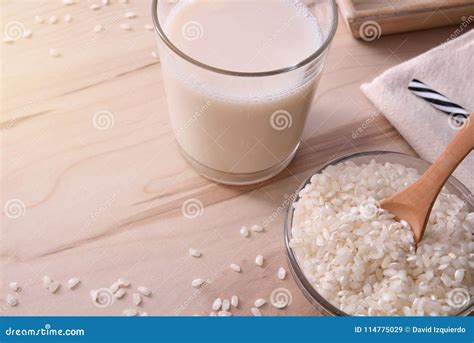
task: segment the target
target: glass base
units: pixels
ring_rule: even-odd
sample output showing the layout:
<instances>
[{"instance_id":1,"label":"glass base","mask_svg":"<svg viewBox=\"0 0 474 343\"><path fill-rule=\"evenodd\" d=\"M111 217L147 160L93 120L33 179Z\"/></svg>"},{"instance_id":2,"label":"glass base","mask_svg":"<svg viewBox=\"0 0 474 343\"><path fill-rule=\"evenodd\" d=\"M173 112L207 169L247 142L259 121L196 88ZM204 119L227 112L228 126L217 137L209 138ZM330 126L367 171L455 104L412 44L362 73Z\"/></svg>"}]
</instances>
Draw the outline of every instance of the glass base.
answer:
<instances>
[{"instance_id":1,"label":"glass base","mask_svg":"<svg viewBox=\"0 0 474 343\"><path fill-rule=\"evenodd\" d=\"M180 145L178 144L179 151L186 161L202 176L212 181L228 185L248 185L258 183L267 180L281 172L285 168L286 168L295 155L300 143L299 142L289 156L275 166L258 172L250 173L230 173L216 170L208 167L200 163L194 159L182 149Z\"/></svg>"}]
</instances>

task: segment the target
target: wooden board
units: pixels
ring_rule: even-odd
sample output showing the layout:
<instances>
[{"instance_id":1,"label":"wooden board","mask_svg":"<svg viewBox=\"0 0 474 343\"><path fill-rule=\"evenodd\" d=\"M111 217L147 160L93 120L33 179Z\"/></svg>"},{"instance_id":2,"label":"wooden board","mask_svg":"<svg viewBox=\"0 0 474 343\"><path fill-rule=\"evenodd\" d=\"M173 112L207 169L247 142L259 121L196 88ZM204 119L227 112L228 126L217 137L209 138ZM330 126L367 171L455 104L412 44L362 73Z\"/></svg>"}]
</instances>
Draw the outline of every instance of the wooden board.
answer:
<instances>
[{"instance_id":1,"label":"wooden board","mask_svg":"<svg viewBox=\"0 0 474 343\"><path fill-rule=\"evenodd\" d=\"M10 44L1 44L1 218L1 248L0 309L3 315L121 315L123 309L132 308L131 294L138 284L148 286L154 294L138 308L152 315L207 315L214 298L238 295L242 302L235 315L248 315L255 298L268 298L274 288L283 287L291 291L293 302L286 310L278 310L266 305L261 311L266 315L319 315L303 296L290 276L281 282L276 276L278 268L287 264L283 243L284 195L289 194L321 163L351 151L385 149L414 153L401 137L360 92L359 86L390 67L438 45L451 34L452 28L386 37L371 44L354 40L342 23L334 40L298 154L287 170L264 184L239 188L214 184L195 174L182 159L176 147L168 118L159 62L150 53L157 47L155 34L142 28L150 22L148 1L135 1L125 5L113 2L106 8L92 12L89 0L65 8L59 1L17 1L2 2L1 27L16 20L33 30L33 37ZM124 298L105 308L94 306L89 294L90 290L108 287L121 276L132 280L132 287ZM183 216L181 206L187 199L199 199L204 207L202 216L190 220ZM264 233L245 239L239 233L240 226L257 223L274 216ZM93 115L103 109L114 114L114 124L106 131L93 127ZM10 281L20 282L19 306L11 308L4 303ZM6 215L4 205L12 199L19 199L25 206L23 215L15 218ZM63 284L56 294L49 293L41 284L45 274ZM213 283L201 290L191 287L191 281L196 277L209 278ZM35 15L59 17L61 21L55 25L35 23ZM79 276L82 283L73 292L66 288L67 279ZM190 246L199 249L204 254L198 260L187 253ZM265 256L264 268L259 268L253 263L257 253ZM62 53L60 58L52 58L47 52L52 46ZM230 262L241 264L243 273L235 273L229 267ZM98 37L93 28L100 23L107 30ZM118 26L125 22L132 24L132 31L123 31ZM138 17L127 21L123 14L133 10ZM72 23L64 23L65 13L73 14Z\"/></svg>"},{"instance_id":2,"label":"wooden board","mask_svg":"<svg viewBox=\"0 0 474 343\"><path fill-rule=\"evenodd\" d=\"M474 2L470 0L452 0L448 1L442 0L401 0L397 1L377 0L337 0L341 12L345 22L351 31L354 37L368 40L372 40L382 35L428 29L438 27L454 25L460 25L457 29L460 33L468 30L470 25L474 22Z\"/></svg>"}]
</instances>

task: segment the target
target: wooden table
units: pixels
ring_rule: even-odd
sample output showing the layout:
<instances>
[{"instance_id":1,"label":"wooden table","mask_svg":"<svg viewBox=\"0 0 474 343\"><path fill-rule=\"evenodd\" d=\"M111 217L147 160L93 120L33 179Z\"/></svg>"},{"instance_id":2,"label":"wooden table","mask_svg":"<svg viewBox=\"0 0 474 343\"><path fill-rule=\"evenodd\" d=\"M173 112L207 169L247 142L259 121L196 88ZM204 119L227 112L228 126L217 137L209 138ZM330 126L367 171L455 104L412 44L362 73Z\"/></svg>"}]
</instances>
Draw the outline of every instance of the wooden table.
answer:
<instances>
[{"instance_id":1,"label":"wooden table","mask_svg":"<svg viewBox=\"0 0 474 343\"><path fill-rule=\"evenodd\" d=\"M148 286L154 294L136 308L152 315L207 315L215 297L230 298L234 293L240 297L240 307L232 312L236 315L249 315L255 298L268 299L273 289L283 287L292 293L292 304L282 311L266 304L262 309L263 315L319 315L304 297L290 275L281 281L276 276L279 266L288 269L283 241L283 224L286 213L284 199L321 163L345 153L375 149L385 149L414 153L402 138L381 115L374 114L374 108L360 91L359 86L388 68L440 44L454 32L454 27L384 37L372 43L355 40L341 21L335 37L299 152L287 170L266 183L248 187L232 187L215 184L197 175L179 155L169 123L159 61L150 54L156 49L155 32L144 29L144 25L151 24L149 1L132 1L127 5L114 1L98 10L90 10L90 0L66 7L59 1L2 1L2 28L14 20L33 30L32 37L1 45L2 70L1 169L2 181L1 310L4 315L121 315L124 309L133 308L132 294L138 285ZM90 290L108 287L121 276L133 282L125 297L106 307L95 306L89 294ZM181 207L187 199L198 199L203 205L203 215L193 219L184 218ZM273 218L263 233L253 233L249 239L239 235L240 226L260 223L269 217ZM11 280L20 283L19 306L9 307L5 302ZM114 118L104 131L93 126L93 117L99 111L109 111ZM60 282L61 287L54 295L42 287L44 274ZM200 289L191 287L191 281L199 277L213 281ZM65 285L74 275L81 279L81 284L72 292ZM263 268L257 267L253 261L258 253L266 257ZM200 258L191 257L187 251L191 246L203 252ZM238 274L228 267L232 262L241 265L243 271ZM126 11L135 11L137 18L123 18ZM130 23L132 31L120 30L121 23ZM60 18L57 24L47 23L52 14ZM55 48L62 56L54 58L47 52ZM67 12L74 17L69 24L63 20ZM361 135L353 139L352 132L363 127ZM39 24L34 18L41 15L47 22ZM97 33L93 28L99 24L104 27ZM21 207L15 213L13 203Z\"/></svg>"}]
</instances>

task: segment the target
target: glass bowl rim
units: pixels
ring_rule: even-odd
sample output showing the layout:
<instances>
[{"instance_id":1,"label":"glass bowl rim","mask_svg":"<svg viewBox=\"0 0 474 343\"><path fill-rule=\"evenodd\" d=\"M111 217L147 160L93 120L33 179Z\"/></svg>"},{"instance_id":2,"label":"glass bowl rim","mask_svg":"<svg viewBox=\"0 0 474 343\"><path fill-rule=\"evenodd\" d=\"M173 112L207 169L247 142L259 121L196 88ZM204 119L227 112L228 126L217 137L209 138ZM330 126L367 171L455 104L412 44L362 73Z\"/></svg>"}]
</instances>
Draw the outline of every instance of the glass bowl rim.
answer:
<instances>
[{"instance_id":1,"label":"glass bowl rim","mask_svg":"<svg viewBox=\"0 0 474 343\"><path fill-rule=\"evenodd\" d=\"M313 306L315 301L319 306L315 306L324 314L340 316L351 316L351 315L339 309L327 300L310 284L298 262L295 253L289 244L292 236L291 232L293 216L293 206L299 199L299 193L310 181L313 175L321 172L329 166L353 159L354 158L364 156L395 155L403 159L412 160L426 164L428 166L432 164L427 161L418 157L404 153L392 151L376 150L352 153L349 153L323 163L314 169L314 170L301 184L298 188L288 208L284 224L284 242L286 250L289 267L294 279L303 293L310 301ZM466 186L453 176L450 176L446 183L448 183L461 193L467 195L465 201L472 207L474 206L472 200L472 194ZM470 303L453 316L468 316L474 309L474 299L470 298Z\"/></svg>"},{"instance_id":2,"label":"glass bowl rim","mask_svg":"<svg viewBox=\"0 0 474 343\"><path fill-rule=\"evenodd\" d=\"M274 70L254 72L243 72L218 68L199 61L193 58L174 45L167 36L158 18L158 0L153 0L151 8L152 13L151 14L155 31L166 45L170 49L180 57L189 62L201 68L220 74L243 77L261 77L281 74L295 70L308 64L323 55L332 41L337 30L338 22L338 12L336 2L336 0L326 0L330 2L332 14L331 28L327 36L319 48L310 55L294 65Z\"/></svg>"}]
</instances>

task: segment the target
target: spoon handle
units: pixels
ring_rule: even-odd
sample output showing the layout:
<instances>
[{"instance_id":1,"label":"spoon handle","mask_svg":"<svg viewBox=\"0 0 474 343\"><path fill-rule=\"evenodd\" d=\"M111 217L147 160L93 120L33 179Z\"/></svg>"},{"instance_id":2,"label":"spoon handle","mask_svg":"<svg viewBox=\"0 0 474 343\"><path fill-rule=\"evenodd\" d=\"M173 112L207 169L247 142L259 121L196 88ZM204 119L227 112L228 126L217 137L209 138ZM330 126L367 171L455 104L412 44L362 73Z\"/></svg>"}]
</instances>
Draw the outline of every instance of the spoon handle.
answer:
<instances>
[{"instance_id":1,"label":"spoon handle","mask_svg":"<svg viewBox=\"0 0 474 343\"><path fill-rule=\"evenodd\" d=\"M471 119L474 118L474 112L466 120L459 132L455 135L441 155L439 156L425 173L426 177L419 181L428 183L432 186L428 188L422 188L425 190L429 189L428 194L426 194L422 197L433 196L433 201L447 180L461 162L474 148L474 124Z\"/></svg>"}]
</instances>

